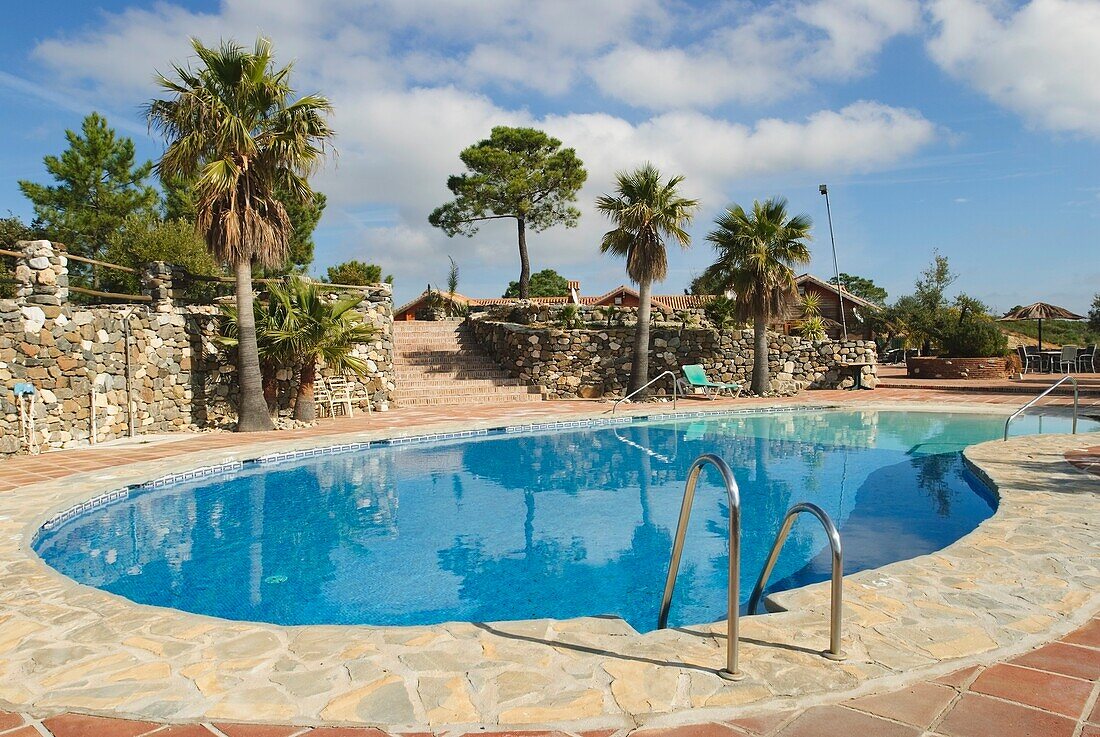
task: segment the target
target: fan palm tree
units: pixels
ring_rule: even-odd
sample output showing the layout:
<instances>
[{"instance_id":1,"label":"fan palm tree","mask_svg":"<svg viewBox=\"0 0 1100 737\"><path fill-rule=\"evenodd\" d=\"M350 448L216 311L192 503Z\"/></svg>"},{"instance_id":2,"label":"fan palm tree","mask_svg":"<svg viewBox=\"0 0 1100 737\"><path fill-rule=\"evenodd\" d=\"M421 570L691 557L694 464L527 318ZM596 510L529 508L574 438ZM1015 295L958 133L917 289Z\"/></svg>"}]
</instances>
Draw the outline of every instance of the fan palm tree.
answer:
<instances>
[{"instance_id":1,"label":"fan palm tree","mask_svg":"<svg viewBox=\"0 0 1100 737\"><path fill-rule=\"evenodd\" d=\"M685 229L692 220L699 201L682 197L677 188L685 178L676 175L663 182L660 172L650 162L631 172L618 172L615 195L604 194L597 199L596 205L616 226L603 235L600 252L625 257L627 274L639 287L639 306L629 391L637 391L647 383L650 335L651 286L654 281L662 281L667 275L666 239L671 239L686 249L690 244L690 236Z\"/></svg>"},{"instance_id":2,"label":"fan palm tree","mask_svg":"<svg viewBox=\"0 0 1100 737\"><path fill-rule=\"evenodd\" d=\"M764 202L754 201L752 212L748 213L739 205L733 204L715 220L717 228L706 236L718 254L716 262L705 273L725 289L732 289L736 295L736 310L739 319L752 321L754 333L754 359L751 390L759 396L769 389L769 363L767 329L769 323L782 317L799 300L792 266L809 263L810 257L807 242L812 239L810 232L812 221L807 215L788 216L786 199L774 198Z\"/></svg>"},{"instance_id":3,"label":"fan palm tree","mask_svg":"<svg viewBox=\"0 0 1100 737\"><path fill-rule=\"evenodd\" d=\"M362 316L353 309L361 302L361 295L356 294L340 300L328 300L318 284L300 276L294 276L285 283L272 286L267 320L261 340L262 354L292 358L293 362L300 363L294 419L311 421L316 418L314 390L319 360L332 370L367 375L368 369L366 360L354 355L355 346L372 341L376 331L373 326L363 322Z\"/></svg>"},{"instance_id":4,"label":"fan palm tree","mask_svg":"<svg viewBox=\"0 0 1100 737\"><path fill-rule=\"evenodd\" d=\"M157 83L170 98L153 100L147 108L150 125L161 132L168 145L157 167L162 179L193 181L197 228L216 259L231 266L235 272L239 339L237 362L239 388L238 431L268 430L274 426L263 399L253 306L252 266L279 268L286 258L292 225L276 193L280 189L305 204L314 198L306 178L323 162L327 142L334 134L325 119L332 107L325 97L310 94L292 101L293 91L289 85L290 66L274 67L270 40L260 38L251 51L231 41L211 49L192 38L192 46L201 63L197 70L174 65L172 77L158 74Z\"/></svg>"}]
</instances>

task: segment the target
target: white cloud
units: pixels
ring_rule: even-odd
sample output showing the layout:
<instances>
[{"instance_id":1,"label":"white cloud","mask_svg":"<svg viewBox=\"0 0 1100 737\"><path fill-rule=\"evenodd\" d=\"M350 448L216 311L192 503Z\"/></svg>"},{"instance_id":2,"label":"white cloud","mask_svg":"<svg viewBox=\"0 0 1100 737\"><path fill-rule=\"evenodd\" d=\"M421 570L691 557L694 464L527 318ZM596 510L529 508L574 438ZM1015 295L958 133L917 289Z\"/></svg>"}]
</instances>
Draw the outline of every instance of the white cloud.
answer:
<instances>
[{"instance_id":1,"label":"white cloud","mask_svg":"<svg viewBox=\"0 0 1100 737\"><path fill-rule=\"evenodd\" d=\"M685 106L713 107L728 101L747 103L779 101L808 88L814 82L843 80L867 72L871 62L890 38L917 30L921 19L917 0L810 0L802 2L777 2L717 24L693 45L655 48L630 41L623 42L590 64L590 72L604 93L639 107L667 109Z\"/></svg>"},{"instance_id":2,"label":"white cloud","mask_svg":"<svg viewBox=\"0 0 1100 737\"><path fill-rule=\"evenodd\" d=\"M1039 127L1100 137L1100 87L1095 80L1100 64L1100 3L1095 0L1032 0L1018 9L1000 0L930 0L929 9L938 31L927 45L932 56L946 71L968 82L992 100L1024 116L1030 122Z\"/></svg>"}]
</instances>

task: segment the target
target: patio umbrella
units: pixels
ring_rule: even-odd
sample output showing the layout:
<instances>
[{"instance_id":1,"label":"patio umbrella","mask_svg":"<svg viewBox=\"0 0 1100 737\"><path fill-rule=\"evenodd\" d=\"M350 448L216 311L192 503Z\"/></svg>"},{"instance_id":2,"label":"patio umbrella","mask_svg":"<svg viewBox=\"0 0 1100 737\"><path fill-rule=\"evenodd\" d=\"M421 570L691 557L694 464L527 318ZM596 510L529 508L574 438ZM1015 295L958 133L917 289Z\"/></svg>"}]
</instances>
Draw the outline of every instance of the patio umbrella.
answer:
<instances>
[{"instance_id":1,"label":"patio umbrella","mask_svg":"<svg viewBox=\"0 0 1100 737\"><path fill-rule=\"evenodd\" d=\"M1064 308L1044 302L1037 302L1030 305L1018 308L1009 312L999 319L1003 321L1026 320L1038 320L1038 349L1042 351L1042 320L1047 319L1076 320L1086 319L1082 316L1075 314Z\"/></svg>"}]
</instances>

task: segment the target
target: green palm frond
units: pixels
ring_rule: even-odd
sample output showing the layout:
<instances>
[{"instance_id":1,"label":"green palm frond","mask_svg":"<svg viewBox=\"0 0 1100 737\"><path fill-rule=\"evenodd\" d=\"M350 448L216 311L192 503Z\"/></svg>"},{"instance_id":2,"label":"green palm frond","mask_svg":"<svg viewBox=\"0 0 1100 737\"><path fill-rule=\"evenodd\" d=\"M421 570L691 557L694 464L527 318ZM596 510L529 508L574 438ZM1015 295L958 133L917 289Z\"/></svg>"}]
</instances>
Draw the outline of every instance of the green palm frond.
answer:
<instances>
[{"instance_id":1,"label":"green palm frond","mask_svg":"<svg viewBox=\"0 0 1100 737\"><path fill-rule=\"evenodd\" d=\"M158 75L157 83L168 98L155 100L146 107L149 124L163 135L168 145L157 168L163 179L194 178L197 226L217 260L233 264L249 258L264 266L279 266L284 262L292 227L284 207L274 193L280 185L303 202L314 196L305 179L321 165L333 133L326 119L332 108L327 99L314 93L295 99L288 82L291 67L274 68L272 44L261 37L250 50L230 40L214 49L192 38L192 48L200 63L195 70L175 64L170 75Z\"/></svg>"},{"instance_id":2,"label":"green palm frond","mask_svg":"<svg viewBox=\"0 0 1100 737\"><path fill-rule=\"evenodd\" d=\"M660 172L650 162L631 172L618 172L616 195L604 194L597 198L596 207L610 219L615 227L603 236L600 246L601 252L626 257L628 276L636 283L662 281L667 275L667 256L664 242L671 239L683 248L690 246L690 236L685 228L691 223L699 201L682 197L677 189L683 181L683 176L675 176L663 181Z\"/></svg>"},{"instance_id":3,"label":"green palm frond","mask_svg":"<svg viewBox=\"0 0 1100 737\"><path fill-rule=\"evenodd\" d=\"M739 319L747 320L762 317L772 320L782 317L798 299L793 266L807 264L811 260L807 244L811 239L812 219L804 215L788 217L786 199L774 198L761 202L755 200L751 214L738 204L732 205L715 220L717 228L706 236L717 252L716 262L705 273L724 288L735 291Z\"/></svg>"},{"instance_id":4,"label":"green palm frond","mask_svg":"<svg viewBox=\"0 0 1100 737\"><path fill-rule=\"evenodd\" d=\"M263 316L257 308L257 327L261 354L278 358L283 365L319 358L332 369L363 374L367 372L366 362L353 354L356 347L374 340L377 332L374 327L364 322L362 317L355 309L362 299L358 296L346 297L335 301L327 298L322 285L302 277L294 276L283 283L272 285L268 302Z\"/></svg>"}]
</instances>

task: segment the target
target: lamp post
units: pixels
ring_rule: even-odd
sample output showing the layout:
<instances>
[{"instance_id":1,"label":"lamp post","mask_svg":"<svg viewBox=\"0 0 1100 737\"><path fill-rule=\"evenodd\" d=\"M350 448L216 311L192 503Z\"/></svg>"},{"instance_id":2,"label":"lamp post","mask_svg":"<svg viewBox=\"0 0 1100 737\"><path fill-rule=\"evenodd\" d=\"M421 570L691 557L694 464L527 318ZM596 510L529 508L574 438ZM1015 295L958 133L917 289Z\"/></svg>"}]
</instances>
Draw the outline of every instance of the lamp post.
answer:
<instances>
[{"instance_id":1,"label":"lamp post","mask_svg":"<svg viewBox=\"0 0 1100 737\"><path fill-rule=\"evenodd\" d=\"M841 283L836 251L835 240L831 216L831 210L828 193L827 185L822 183L819 187L820 194L824 196L826 200L827 212L830 235L836 280L836 284L839 302L841 321L844 339L846 342L848 338L843 297L843 289Z\"/></svg>"}]
</instances>

